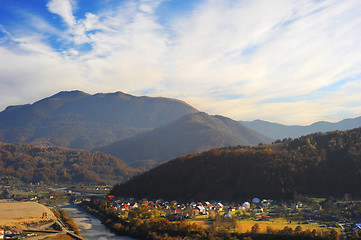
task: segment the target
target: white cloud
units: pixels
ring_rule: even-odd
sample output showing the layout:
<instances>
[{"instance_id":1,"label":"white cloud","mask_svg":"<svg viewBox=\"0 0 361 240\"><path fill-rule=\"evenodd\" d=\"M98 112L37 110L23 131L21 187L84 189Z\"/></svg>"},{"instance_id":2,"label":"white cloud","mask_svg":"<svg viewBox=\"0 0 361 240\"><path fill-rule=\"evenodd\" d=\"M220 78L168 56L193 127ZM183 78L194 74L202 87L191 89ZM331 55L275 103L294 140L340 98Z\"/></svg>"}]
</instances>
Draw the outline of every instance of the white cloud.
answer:
<instances>
[{"instance_id":1,"label":"white cloud","mask_svg":"<svg viewBox=\"0 0 361 240\"><path fill-rule=\"evenodd\" d=\"M50 12L51 12L58 15L63 18L64 22L68 24L70 26L74 26L76 22L75 18L73 15L71 2L68 0L50 0L47 4L47 6Z\"/></svg>"},{"instance_id":2,"label":"white cloud","mask_svg":"<svg viewBox=\"0 0 361 240\"><path fill-rule=\"evenodd\" d=\"M112 91L119 90L135 94L181 98L203 111L244 120L261 119L290 124L306 124L319 120L334 120L361 115L360 87L361 65L361 15L361 2L356 0L342 1L285 0L201 1L192 10L181 15L175 15L165 23L160 21L157 8L163 2L145 0L127 1L114 8L94 13L86 13L83 19L75 19L72 10L73 2L52 0L47 5L50 12L57 14L67 23L68 29L63 32L54 33L54 29L43 22L42 28L60 37L65 34L68 41L76 44L58 53L36 35L21 40L17 51L1 48L0 62L12 59L4 71L3 89L24 89L28 85L38 89L36 97L48 96L44 93L77 88L91 92ZM81 44L87 44L92 48L82 52ZM15 80L12 85L5 79L18 79L18 85ZM336 84L348 78L353 79L344 84ZM336 85L326 91L321 89Z\"/></svg>"}]
</instances>

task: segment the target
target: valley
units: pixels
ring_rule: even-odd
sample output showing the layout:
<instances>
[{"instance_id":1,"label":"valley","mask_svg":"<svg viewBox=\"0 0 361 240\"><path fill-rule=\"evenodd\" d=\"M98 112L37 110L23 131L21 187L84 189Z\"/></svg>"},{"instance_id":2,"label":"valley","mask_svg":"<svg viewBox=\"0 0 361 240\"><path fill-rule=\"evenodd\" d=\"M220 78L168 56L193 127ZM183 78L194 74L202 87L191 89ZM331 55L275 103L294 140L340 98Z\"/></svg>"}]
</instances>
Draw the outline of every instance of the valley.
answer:
<instances>
[{"instance_id":1,"label":"valley","mask_svg":"<svg viewBox=\"0 0 361 240\"><path fill-rule=\"evenodd\" d=\"M287 239L354 239L358 232L359 214L360 184L361 128L339 131L318 132L295 138L274 139L227 117L204 113L179 100L163 98L136 97L121 92L91 95L78 91L62 92L29 105L10 107L0 113L0 137L12 143L0 142L0 180L1 198L53 206L76 203L99 218L106 226L119 234L144 239L182 239L189 235L193 240L203 236L207 239L270 239L280 237ZM118 134L120 126L131 135L110 136L108 131ZM357 125L358 118L345 121ZM264 200L255 202L251 199L259 196ZM12 228L3 223L0 227ZM164 230L158 230L161 224ZM276 128L272 131L283 131Z\"/></svg>"}]
</instances>

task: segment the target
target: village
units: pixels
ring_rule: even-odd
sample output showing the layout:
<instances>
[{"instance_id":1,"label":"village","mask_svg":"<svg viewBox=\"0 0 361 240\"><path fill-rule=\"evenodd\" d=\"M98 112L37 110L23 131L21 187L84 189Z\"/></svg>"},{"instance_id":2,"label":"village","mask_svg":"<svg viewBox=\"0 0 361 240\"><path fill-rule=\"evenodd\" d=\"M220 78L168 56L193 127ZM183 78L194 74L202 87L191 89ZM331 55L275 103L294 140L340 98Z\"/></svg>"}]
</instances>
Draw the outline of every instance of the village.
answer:
<instances>
[{"instance_id":1,"label":"village","mask_svg":"<svg viewBox=\"0 0 361 240\"><path fill-rule=\"evenodd\" d=\"M97 199L105 201L121 216L127 216L137 211L143 211L145 217L154 217L166 219L170 221L195 223L205 227L211 226L217 218L230 219L235 222L235 229L241 232L251 231L252 227L258 223L260 233L275 230L281 230L288 226L294 230L298 227L312 231L327 231L333 228L338 234L346 239L352 239L361 232L361 201L341 200L301 197L297 200L282 201L255 197L248 200L237 202L214 201L210 200L206 201L193 201L185 202L169 201L161 199L143 199L139 200L132 198L118 198L109 194L103 194L108 191L108 187L102 186L87 188L80 186L76 188L54 187L48 187L35 184L35 185L17 187L11 186L3 186L0 190L0 199L5 199L13 201L32 202L37 202L52 207L60 203L67 202L77 203L88 202L93 199ZM73 191L75 190L84 189L84 192Z\"/></svg>"},{"instance_id":2,"label":"village","mask_svg":"<svg viewBox=\"0 0 361 240\"><path fill-rule=\"evenodd\" d=\"M231 203L216 201L192 201L188 203L182 203L175 201L167 201L162 199L152 200L143 199L138 201L132 198L122 199L118 199L108 194L106 198L113 208L118 210L120 215L130 214L132 211L139 209L146 209L150 214L154 214L158 217L167 219L171 221L181 221L195 223L205 226L209 225L218 217L235 221L238 229L244 232L251 231L253 225L257 224L263 232L274 230L281 230L286 227L294 229L298 227L312 231L325 231L333 229L338 232L338 234L346 239L352 239L361 233L361 201L339 201L322 198L308 198L303 201L278 201L269 199L255 198L245 201L237 203Z\"/></svg>"}]
</instances>

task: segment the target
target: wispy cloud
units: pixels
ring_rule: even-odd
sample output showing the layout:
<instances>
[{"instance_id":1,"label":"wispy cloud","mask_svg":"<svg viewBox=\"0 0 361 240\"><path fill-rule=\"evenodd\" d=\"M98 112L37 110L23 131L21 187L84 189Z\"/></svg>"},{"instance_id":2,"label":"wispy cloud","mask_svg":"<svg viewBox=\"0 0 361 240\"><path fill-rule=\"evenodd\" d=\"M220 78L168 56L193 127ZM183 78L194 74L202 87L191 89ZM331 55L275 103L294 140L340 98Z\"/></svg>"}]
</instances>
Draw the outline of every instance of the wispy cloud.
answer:
<instances>
[{"instance_id":1,"label":"wispy cloud","mask_svg":"<svg viewBox=\"0 0 361 240\"><path fill-rule=\"evenodd\" d=\"M0 69L3 74L0 84L11 93L0 97L4 105L12 103L9 96L19 96L17 103L30 99L34 100L64 89L79 89L90 92L111 91L119 90L140 95L145 94L181 98L201 110L214 114L222 114L236 119L249 120L258 118L285 123L307 124L317 120L332 120L361 115L360 87L361 65L361 45L361 1L320 1L308 0L304 1L274 0L218 1L212 0L200 1L191 9L163 20L158 10L161 5L170 2L141 0L126 1L114 7L87 13L81 18L75 18L74 7L81 8L80 4L73 1L50 0L47 5L49 12L60 16L66 29L53 27L44 19L31 18L43 24L43 34L27 32L26 36L15 36L0 47L0 61L7 66ZM45 40L50 34L59 40L59 47ZM31 87L32 93L26 93L26 87ZM3 32L12 32L4 27Z\"/></svg>"},{"instance_id":2,"label":"wispy cloud","mask_svg":"<svg viewBox=\"0 0 361 240\"><path fill-rule=\"evenodd\" d=\"M62 17L63 21L70 26L74 26L76 23L75 17L73 15L71 2L68 0L50 0L47 4L49 11Z\"/></svg>"}]
</instances>

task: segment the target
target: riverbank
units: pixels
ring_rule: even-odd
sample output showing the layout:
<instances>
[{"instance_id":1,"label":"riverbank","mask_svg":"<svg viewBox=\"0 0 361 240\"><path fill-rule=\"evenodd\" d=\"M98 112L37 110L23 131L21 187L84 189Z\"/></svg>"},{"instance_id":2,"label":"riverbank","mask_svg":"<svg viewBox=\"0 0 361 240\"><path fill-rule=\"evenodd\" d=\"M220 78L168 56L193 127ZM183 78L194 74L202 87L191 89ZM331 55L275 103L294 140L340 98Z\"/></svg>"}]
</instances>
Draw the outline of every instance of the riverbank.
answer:
<instances>
[{"instance_id":1,"label":"riverbank","mask_svg":"<svg viewBox=\"0 0 361 240\"><path fill-rule=\"evenodd\" d=\"M95 217L81 208L76 204L70 204L66 205L60 206L61 210L62 208L68 215L68 216L72 218L77 225L80 230L80 234L89 240L136 240L130 237L124 236L118 236L113 233L102 224L100 220Z\"/></svg>"}]
</instances>

